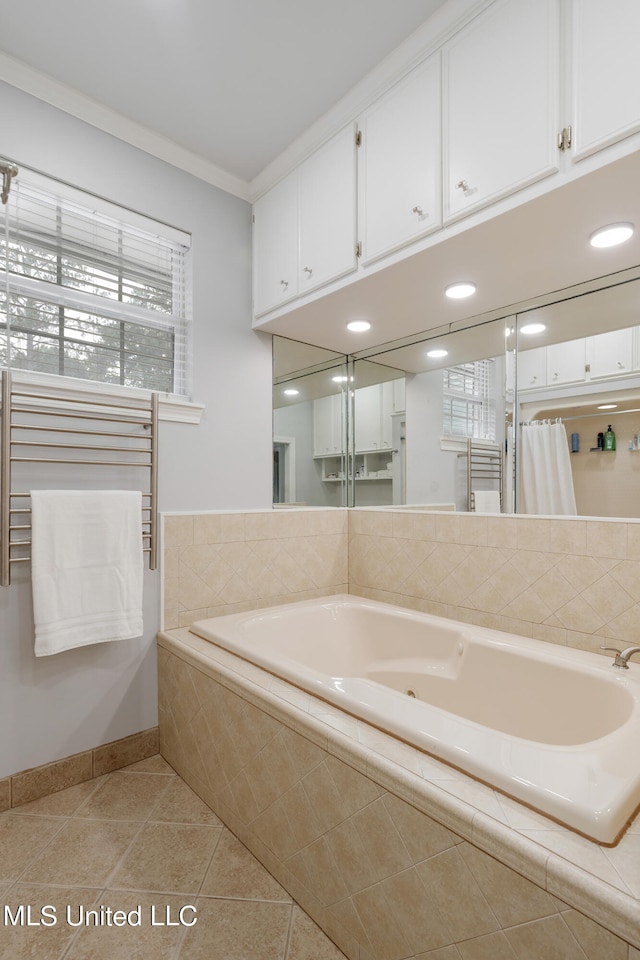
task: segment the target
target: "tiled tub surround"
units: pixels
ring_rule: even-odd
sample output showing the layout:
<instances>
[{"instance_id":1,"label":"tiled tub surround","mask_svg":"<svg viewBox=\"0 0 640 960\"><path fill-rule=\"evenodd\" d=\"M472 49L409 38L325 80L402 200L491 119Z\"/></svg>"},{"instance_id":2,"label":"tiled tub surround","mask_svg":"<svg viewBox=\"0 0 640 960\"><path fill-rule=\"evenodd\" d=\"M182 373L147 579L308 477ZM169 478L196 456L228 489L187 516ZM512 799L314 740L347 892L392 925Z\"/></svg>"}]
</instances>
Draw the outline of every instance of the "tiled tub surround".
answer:
<instances>
[{"instance_id":1,"label":"tiled tub surround","mask_svg":"<svg viewBox=\"0 0 640 960\"><path fill-rule=\"evenodd\" d=\"M164 599L164 629L188 625L198 619L276 604L295 599L307 599L332 593L348 592L348 511L333 509L291 510L254 512L182 514L163 515Z\"/></svg>"},{"instance_id":2,"label":"tiled tub surround","mask_svg":"<svg viewBox=\"0 0 640 960\"><path fill-rule=\"evenodd\" d=\"M433 514L386 510L350 510L349 525L349 592L508 632L600 653L601 645L617 646L640 642L640 521L629 521L460 514Z\"/></svg>"},{"instance_id":3,"label":"tiled tub surround","mask_svg":"<svg viewBox=\"0 0 640 960\"><path fill-rule=\"evenodd\" d=\"M636 818L616 847L600 847L441 763L182 629L159 635L160 725L161 751L180 774L352 960L487 960L640 960L640 818Z\"/></svg>"},{"instance_id":4,"label":"tiled tub surround","mask_svg":"<svg viewBox=\"0 0 640 960\"><path fill-rule=\"evenodd\" d=\"M354 510L316 509L226 513L168 514L163 517L164 571L164 629L186 626L198 619L336 593L347 592L525 636L601 653L600 646L640 642L640 521L626 521L461 514L371 508Z\"/></svg>"},{"instance_id":5,"label":"tiled tub surround","mask_svg":"<svg viewBox=\"0 0 640 960\"><path fill-rule=\"evenodd\" d=\"M612 845L640 806L640 768L629 760L637 754L640 741L640 665L613 670L609 661L597 655L347 594L343 594L195 621L190 631L318 697L455 766L596 841Z\"/></svg>"},{"instance_id":6,"label":"tiled tub surround","mask_svg":"<svg viewBox=\"0 0 640 960\"><path fill-rule=\"evenodd\" d=\"M160 637L161 746L195 789L225 818L234 830L353 958L429 956L434 960L535 960L546 959L640 960L640 824L637 817L614 848L601 847L416 751L222 652L201 646L202 656L186 652L202 641L179 629L172 656L163 648L175 640ZM165 629L184 626L196 619L345 591L345 580L351 593L539 639L600 653L601 646L640 642L640 523L607 520L440 514L388 509L358 509L166 516L165 521ZM369 922L408 903L417 867L400 868L397 881L380 875L375 849L361 861L369 865L353 888L345 877L358 868L361 831L376 834L375 820L358 832L352 814L290 851L289 816L304 827L308 796L322 795L298 780L290 783L290 749L274 750L289 734L292 729L323 751L321 765L341 760L357 773L358 789L382 791L410 806L402 810L427 838L444 826L455 835L453 850L480 856L492 878L492 895L506 904L525 878L580 912L567 911L553 899L554 911L537 915L491 907L498 928L480 933L465 926L460 939L412 952L402 933L399 948L371 944ZM229 686L259 708L235 706L238 727L215 706L214 689L227 705ZM253 731L249 718L270 724L271 715L286 725L260 758L259 726ZM454 894L451 913L460 925L470 916L466 895ZM336 884L332 894L307 890L310 875ZM338 842L347 860L339 869L332 856ZM400 862L405 863L411 841L403 834ZM206 694L203 678L214 676L217 683ZM304 815L301 822L293 799L301 800ZM527 885L524 900L538 901ZM183 658L193 656L197 665L187 668ZM434 866L443 863L442 850L435 854ZM256 812L256 793L266 807ZM486 894L487 876L477 876Z\"/></svg>"}]
</instances>

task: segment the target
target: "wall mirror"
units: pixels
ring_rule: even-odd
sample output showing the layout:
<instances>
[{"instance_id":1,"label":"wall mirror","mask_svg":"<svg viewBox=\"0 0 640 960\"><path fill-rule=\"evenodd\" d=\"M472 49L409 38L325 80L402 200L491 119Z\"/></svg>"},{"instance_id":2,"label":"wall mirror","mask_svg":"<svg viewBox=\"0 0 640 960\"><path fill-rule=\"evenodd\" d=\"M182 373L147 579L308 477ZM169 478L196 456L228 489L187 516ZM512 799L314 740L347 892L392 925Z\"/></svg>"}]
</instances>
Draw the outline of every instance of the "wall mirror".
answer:
<instances>
[{"instance_id":1,"label":"wall mirror","mask_svg":"<svg viewBox=\"0 0 640 960\"><path fill-rule=\"evenodd\" d=\"M345 506L347 502L346 440L347 436L347 356L328 350L285 338L274 336L273 342L273 506Z\"/></svg>"},{"instance_id":2,"label":"wall mirror","mask_svg":"<svg viewBox=\"0 0 640 960\"><path fill-rule=\"evenodd\" d=\"M512 307L460 329L439 328L409 340L388 343L348 357L274 336L274 437L307 436L295 449L312 451L313 499L308 498L301 479L293 501L316 505L392 505L444 510L614 517L640 517L640 267ZM288 379L305 385L307 400L284 404L277 394ZM283 418L305 403L310 403L297 428ZM296 349L308 350L296 368Z\"/></svg>"}]
</instances>

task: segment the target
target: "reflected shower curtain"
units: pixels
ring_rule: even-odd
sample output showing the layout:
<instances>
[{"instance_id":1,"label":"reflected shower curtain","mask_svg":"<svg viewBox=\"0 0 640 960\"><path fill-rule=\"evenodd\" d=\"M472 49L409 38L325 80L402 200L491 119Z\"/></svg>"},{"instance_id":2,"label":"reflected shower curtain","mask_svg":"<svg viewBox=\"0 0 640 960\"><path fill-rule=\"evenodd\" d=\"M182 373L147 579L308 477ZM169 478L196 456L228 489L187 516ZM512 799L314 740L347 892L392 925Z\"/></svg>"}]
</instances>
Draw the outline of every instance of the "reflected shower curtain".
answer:
<instances>
[{"instance_id":1,"label":"reflected shower curtain","mask_svg":"<svg viewBox=\"0 0 640 960\"><path fill-rule=\"evenodd\" d=\"M520 460L520 488L521 494L519 512L530 514L549 515L576 515L576 505L566 431L561 423L534 422L522 425L522 436Z\"/></svg>"}]
</instances>

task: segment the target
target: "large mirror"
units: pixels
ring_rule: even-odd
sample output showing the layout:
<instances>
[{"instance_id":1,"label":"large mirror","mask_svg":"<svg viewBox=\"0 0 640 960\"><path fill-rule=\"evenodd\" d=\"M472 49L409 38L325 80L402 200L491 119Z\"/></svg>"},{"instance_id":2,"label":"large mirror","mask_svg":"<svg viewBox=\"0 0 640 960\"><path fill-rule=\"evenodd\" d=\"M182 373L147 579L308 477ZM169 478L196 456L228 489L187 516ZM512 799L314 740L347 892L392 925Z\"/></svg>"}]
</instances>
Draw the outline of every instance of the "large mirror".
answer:
<instances>
[{"instance_id":1,"label":"large mirror","mask_svg":"<svg viewBox=\"0 0 640 960\"><path fill-rule=\"evenodd\" d=\"M640 509L640 269L636 269L506 310L457 330L441 328L404 342L390 343L355 356L309 354L296 366L294 342L275 336L273 357L289 358L274 378L274 438L294 436L293 426L284 423L284 409L294 410L277 396L287 378L309 384L310 407L305 415L307 446L311 451L313 490L296 483L295 502L319 505L402 505L444 510L638 518ZM340 423L338 449L322 449L317 436L335 435L336 415ZM313 379L330 373L329 382Z\"/></svg>"},{"instance_id":2,"label":"large mirror","mask_svg":"<svg viewBox=\"0 0 640 960\"><path fill-rule=\"evenodd\" d=\"M273 337L273 506L345 506L347 502L346 440L347 436L347 358L341 354L281 337Z\"/></svg>"}]
</instances>

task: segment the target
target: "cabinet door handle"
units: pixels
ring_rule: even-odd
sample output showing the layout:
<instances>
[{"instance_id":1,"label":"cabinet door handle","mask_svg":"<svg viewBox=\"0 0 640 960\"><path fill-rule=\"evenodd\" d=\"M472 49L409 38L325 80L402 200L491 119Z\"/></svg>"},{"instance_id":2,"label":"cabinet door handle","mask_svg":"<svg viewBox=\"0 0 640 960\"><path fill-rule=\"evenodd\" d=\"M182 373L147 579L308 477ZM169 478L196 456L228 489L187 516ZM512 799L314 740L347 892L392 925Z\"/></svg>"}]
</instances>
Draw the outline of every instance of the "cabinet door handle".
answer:
<instances>
[{"instance_id":1,"label":"cabinet door handle","mask_svg":"<svg viewBox=\"0 0 640 960\"><path fill-rule=\"evenodd\" d=\"M306 266L302 269L304 269L304 273L305 271L309 277L311 276L313 271L311 267Z\"/></svg>"},{"instance_id":2,"label":"cabinet door handle","mask_svg":"<svg viewBox=\"0 0 640 960\"><path fill-rule=\"evenodd\" d=\"M280 283L285 290L288 287L289 283L289 282L285 280L281 280Z\"/></svg>"},{"instance_id":3,"label":"cabinet door handle","mask_svg":"<svg viewBox=\"0 0 640 960\"><path fill-rule=\"evenodd\" d=\"M418 205L417 205L412 208L412 212L418 215L418 217L422 217L424 215L422 207Z\"/></svg>"},{"instance_id":4,"label":"cabinet door handle","mask_svg":"<svg viewBox=\"0 0 640 960\"><path fill-rule=\"evenodd\" d=\"M467 181L463 179L456 183L456 189L461 189L465 193L472 192Z\"/></svg>"},{"instance_id":5,"label":"cabinet door handle","mask_svg":"<svg viewBox=\"0 0 640 960\"><path fill-rule=\"evenodd\" d=\"M624 364L622 361L617 361L617 364L618 368L624 368L625 365Z\"/></svg>"}]
</instances>

